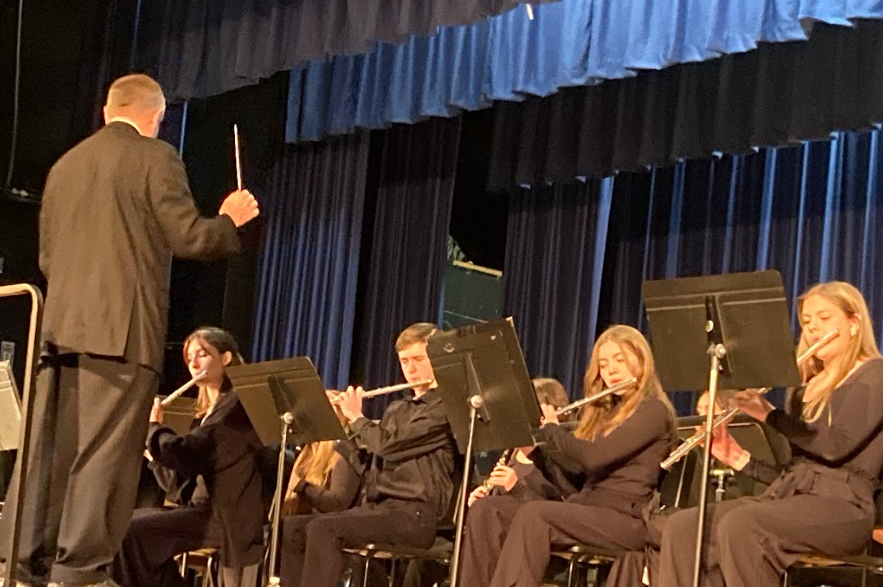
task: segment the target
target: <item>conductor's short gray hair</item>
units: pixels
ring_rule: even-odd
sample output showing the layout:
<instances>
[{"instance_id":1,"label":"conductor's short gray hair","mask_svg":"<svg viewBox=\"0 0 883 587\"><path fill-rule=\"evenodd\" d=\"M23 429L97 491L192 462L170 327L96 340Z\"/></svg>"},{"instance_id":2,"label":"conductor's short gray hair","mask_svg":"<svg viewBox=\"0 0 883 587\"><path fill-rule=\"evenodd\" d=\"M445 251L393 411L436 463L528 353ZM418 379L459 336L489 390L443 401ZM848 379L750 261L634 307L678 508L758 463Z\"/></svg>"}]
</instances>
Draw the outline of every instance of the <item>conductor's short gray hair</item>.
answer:
<instances>
[{"instance_id":1,"label":"conductor's short gray hair","mask_svg":"<svg viewBox=\"0 0 883 587\"><path fill-rule=\"evenodd\" d=\"M161 108L165 108L165 98L161 87L155 80L144 74L130 74L117 79L112 84L108 92L106 107L111 115L132 115L145 114Z\"/></svg>"}]
</instances>

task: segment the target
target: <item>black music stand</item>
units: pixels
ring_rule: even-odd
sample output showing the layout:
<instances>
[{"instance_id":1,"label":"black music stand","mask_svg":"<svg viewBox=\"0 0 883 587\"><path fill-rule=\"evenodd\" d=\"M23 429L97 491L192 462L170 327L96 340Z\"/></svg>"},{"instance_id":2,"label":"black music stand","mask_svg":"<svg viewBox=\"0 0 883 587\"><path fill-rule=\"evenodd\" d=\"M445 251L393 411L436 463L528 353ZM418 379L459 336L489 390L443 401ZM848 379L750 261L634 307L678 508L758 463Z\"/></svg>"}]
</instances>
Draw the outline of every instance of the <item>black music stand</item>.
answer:
<instances>
[{"instance_id":1,"label":"black music stand","mask_svg":"<svg viewBox=\"0 0 883 587\"><path fill-rule=\"evenodd\" d=\"M715 276L683 278L644 282L642 289L651 331L654 354L662 384L667 391L695 390L707 387L709 391L709 406L715 405L718 385L730 389L797 386L801 381L796 363L788 310L780 274L776 270ZM699 587L704 542L705 518L708 500L707 483L700 484L699 511L693 585ZM711 435L715 410L709 409L705 422L705 438L701 479L708 479L711 453Z\"/></svg>"},{"instance_id":2,"label":"black music stand","mask_svg":"<svg viewBox=\"0 0 883 587\"><path fill-rule=\"evenodd\" d=\"M310 359L305 356L230 367L226 371L251 422L264 445L280 444L271 532L270 562L268 585L278 587L280 581L276 571L276 564L285 460L285 447L290 440L298 445L327 440L344 439L346 435L327 397L324 386Z\"/></svg>"},{"instance_id":3,"label":"black music stand","mask_svg":"<svg viewBox=\"0 0 883 587\"><path fill-rule=\"evenodd\" d=\"M451 564L451 587L457 587L459 563L469 479L472 468L473 450L486 451L535 445L540 424L541 412L512 323L501 318L485 324L465 326L455 330L436 333L428 341L428 353L438 385L437 392L444 403L460 452L465 454L463 482L457 500L456 531Z\"/></svg>"}]
</instances>

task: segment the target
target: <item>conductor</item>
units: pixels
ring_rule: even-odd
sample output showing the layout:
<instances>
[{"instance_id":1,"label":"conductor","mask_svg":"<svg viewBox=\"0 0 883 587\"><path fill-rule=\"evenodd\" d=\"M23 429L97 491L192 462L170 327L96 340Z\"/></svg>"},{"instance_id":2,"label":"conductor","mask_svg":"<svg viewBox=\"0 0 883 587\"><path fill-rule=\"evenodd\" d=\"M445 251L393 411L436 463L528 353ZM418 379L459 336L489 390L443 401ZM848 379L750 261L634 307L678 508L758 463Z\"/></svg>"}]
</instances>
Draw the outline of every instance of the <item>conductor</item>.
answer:
<instances>
[{"instance_id":1,"label":"conductor","mask_svg":"<svg viewBox=\"0 0 883 587\"><path fill-rule=\"evenodd\" d=\"M38 586L51 582L67 585L112 584L107 569L120 545L133 511L150 408L158 386L166 334L172 256L204 260L218 259L236 253L240 247L237 229L259 215L258 203L246 189L232 192L222 202L217 217L202 218L193 200L182 160L171 146L155 138L166 108L161 86L147 75L135 74L117 79L110 87L104 111L105 126L64 154L52 167L47 179L40 216L40 267L48 281L26 485L21 496L12 492L6 505L14 508L17 499L23 499L19 556L16 562L16 581ZM0 556L6 556L11 539L9 523L0 526Z\"/></svg>"}]
</instances>

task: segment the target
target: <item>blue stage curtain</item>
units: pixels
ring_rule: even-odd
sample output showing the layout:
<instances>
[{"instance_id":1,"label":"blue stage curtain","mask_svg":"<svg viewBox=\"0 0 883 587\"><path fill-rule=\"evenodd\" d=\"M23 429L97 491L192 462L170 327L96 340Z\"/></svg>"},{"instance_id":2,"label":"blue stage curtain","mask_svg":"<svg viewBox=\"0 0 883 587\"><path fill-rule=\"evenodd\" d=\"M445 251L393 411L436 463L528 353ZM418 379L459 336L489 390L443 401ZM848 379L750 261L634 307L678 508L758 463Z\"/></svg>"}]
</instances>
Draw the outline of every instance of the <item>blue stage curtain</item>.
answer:
<instances>
[{"instance_id":1,"label":"blue stage curtain","mask_svg":"<svg viewBox=\"0 0 883 587\"><path fill-rule=\"evenodd\" d=\"M436 119L409 126L397 126L384 133L380 172L369 257L363 265L367 280L360 307L364 309L357 330L354 370L359 371L358 382L370 387L389 385L403 380L394 347L395 340L402 329L415 322L440 323L442 284L446 263L446 251L460 134L460 119ZM368 409L377 415L390 399L373 399ZM355 289L354 279L349 285Z\"/></svg>"},{"instance_id":2,"label":"blue stage curtain","mask_svg":"<svg viewBox=\"0 0 883 587\"><path fill-rule=\"evenodd\" d=\"M555 95L519 102L499 102L494 106L495 127L488 184L496 191L507 191L514 184L572 181L575 176L603 176L619 171L639 171L655 165L674 165L678 160L707 158L718 152L744 153L761 146L775 146L822 138L837 130L866 130L883 117L883 20L864 20L852 28L817 23L809 42L768 43L753 51L698 63L684 64L657 71L646 71L636 77L590 86L564 89Z\"/></svg>"},{"instance_id":3,"label":"blue stage curtain","mask_svg":"<svg viewBox=\"0 0 883 587\"><path fill-rule=\"evenodd\" d=\"M139 35L139 68L155 75L171 100L211 96L256 82L280 71L286 71L309 60L325 60L336 54L356 54L371 51L378 41L403 42L412 34L432 34L441 25L469 24L514 8L526 0L191 0L184 2L173 0L156 0L141 4Z\"/></svg>"},{"instance_id":4,"label":"blue stage curtain","mask_svg":"<svg viewBox=\"0 0 883 587\"><path fill-rule=\"evenodd\" d=\"M339 55L327 63L311 62L291 71L287 141L316 140L326 134L350 133L354 128L380 128L395 122L414 122L429 116L451 116L463 109L485 108L495 100L518 101L528 96L549 96L563 87L593 85L605 80L633 77L641 70L658 70L675 64L698 62L757 48L759 43L806 40L816 21L838 26L850 26L857 18L883 18L883 5L872 0L832 2L805 0L563 0L533 8L534 19L530 21L527 10L514 10L471 25L443 27L434 36L415 36L401 44L379 44L370 53L354 56Z\"/></svg>"},{"instance_id":5,"label":"blue stage curtain","mask_svg":"<svg viewBox=\"0 0 883 587\"><path fill-rule=\"evenodd\" d=\"M681 162L670 168L658 168L642 173L625 172L604 180L591 180L588 185L541 187L519 194L511 209L505 273L507 308L516 313L516 324L531 371L571 380L570 394L579 395L578 381L596 334L614 322L633 325L650 335L641 297L642 280L772 269L780 271L791 306L805 289L816 282L838 279L854 283L866 297L878 339L883 335L883 159L880 148L881 130L858 133L836 133L831 139L748 154ZM692 413L695 395L681 392L671 396L681 415ZM799 330L795 309L791 309L795 338ZM603 258L603 279L597 280L599 258Z\"/></svg>"},{"instance_id":6,"label":"blue stage curtain","mask_svg":"<svg viewBox=\"0 0 883 587\"><path fill-rule=\"evenodd\" d=\"M369 146L368 134L358 134L317 144L286 148L270 171L268 182L259 189L266 226L259 262L255 308L253 357L255 361L304 355L311 357L328 388L342 388L348 384L356 305L354 284L358 274Z\"/></svg>"},{"instance_id":7,"label":"blue stage curtain","mask_svg":"<svg viewBox=\"0 0 883 587\"><path fill-rule=\"evenodd\" d=\"M781 272L787 297L792 303L792 320L795 336L799 330L794 301L807 287L818 282L836 279L852 282L864 293L879 337L883 334L883 233L879 230L883 223L883 161L879 150L880 130L862 133L836 133L830 141L808 142L796 147L762 150L756 154L727 156L715 160L682 162L670 169L657 169L648 174L618 174L610 220L605 285L609 302L604 322L625 322L648 330L639 288L642 280L771 269ZM694 399L687 393L674 397L681 413L690 413Z\"/></svg>"},{"instance_id":8,"label":"blue stage curtain","mask_svg":"<svg viewBox=\"0 0 883 587\"><path fill-rule=\"evenodd\" d=\"M559 184L531 189L521 188L512 192L510 200L504 273L504 314L512 315L523 347L529 372L535 377L554 377L562 382L572 397L583 396L582 380L589 352L595 339L609 214L612 200L614 178L586 183Z\"/></svg>"}]
</instances>

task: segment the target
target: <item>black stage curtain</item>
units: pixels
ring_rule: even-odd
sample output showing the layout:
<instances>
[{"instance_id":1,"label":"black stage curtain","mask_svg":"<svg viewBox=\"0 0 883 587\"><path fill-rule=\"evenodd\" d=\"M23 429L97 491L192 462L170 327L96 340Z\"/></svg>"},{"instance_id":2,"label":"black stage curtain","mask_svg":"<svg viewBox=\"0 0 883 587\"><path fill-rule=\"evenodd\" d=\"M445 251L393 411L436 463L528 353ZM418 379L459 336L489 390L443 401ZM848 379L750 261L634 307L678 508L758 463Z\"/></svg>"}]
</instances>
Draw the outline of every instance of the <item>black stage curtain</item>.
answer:
<instances>
[{"instance_id":1,"label":"black stage curtain","mask_svg":"<svg viewBox=\"0 0 883 587\"><path fill-rule=\"evenodd\" d=\"M514 184L570 181L579 176L604 176L620 170L642 170L651 165L667 165L684 158L706 158L717 152L740 153L759 147L827 137L833 130L869 128L883 118L883 21L859 21L854 28L828 26L817 23L809 41L763 45L757 50L700 63L684 64L657 71L644 71L634 78L605 82L596 86L565 89L550 97L529 99L521 103L497 102L489 186L495 190L507 190Z\"/></svg>"},{"instance_id":2,"label":"black stage curtain","mask_svg":"<svg viewBox=\"0 0 883 587\"><path fill-rule=\"evenodd\" d=\"M460 118L448 119L433 119L413 125L397 125L390 129L372 134L372 142L382 139L380 173L376 187L376 207L373 217L373 229L369 252L363 247L360 278L365 284L358 303L363 312L357 319L356 346L353 357L355 378L367 386L376 387L403 381L394 349L395 338L403 328L415 322L439 323L442 283L446 262L446 249L460 136ZM387 400L372 400L370 409L379 414Z\"/></svg>"},{"instance_id":3,"label":"black stage curtain","mask_svg":"<svg viewBox=\"0 0 883 587\"><path fill-rule=\"evenodd\" d=\"M192 0L152 0L142 4L139 34L139 67L155 75L171 100L177 100L209 96L254 83L277 72L287 71L308 60L325 60L336 54L362 53L371 50L377 41L403 41L412 34L433 34L440 25L467 24L504 12L522 4L525 0ZM535 4L551 0L530 0Z\"/></svg>"}]
</instances>

